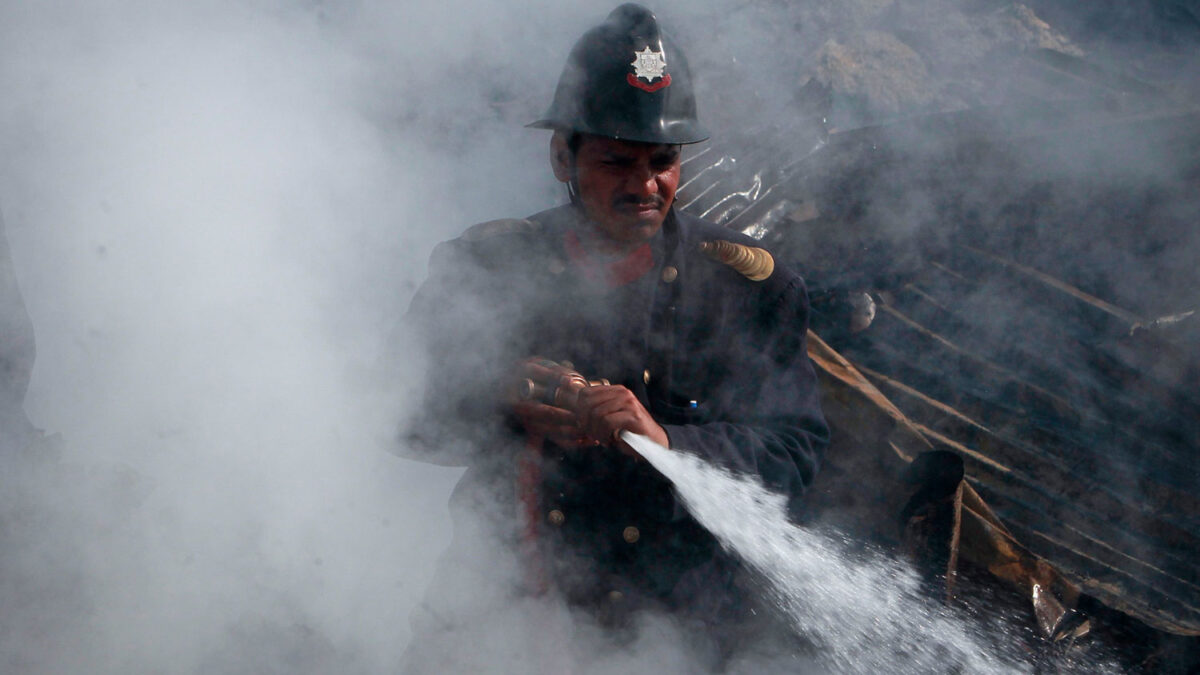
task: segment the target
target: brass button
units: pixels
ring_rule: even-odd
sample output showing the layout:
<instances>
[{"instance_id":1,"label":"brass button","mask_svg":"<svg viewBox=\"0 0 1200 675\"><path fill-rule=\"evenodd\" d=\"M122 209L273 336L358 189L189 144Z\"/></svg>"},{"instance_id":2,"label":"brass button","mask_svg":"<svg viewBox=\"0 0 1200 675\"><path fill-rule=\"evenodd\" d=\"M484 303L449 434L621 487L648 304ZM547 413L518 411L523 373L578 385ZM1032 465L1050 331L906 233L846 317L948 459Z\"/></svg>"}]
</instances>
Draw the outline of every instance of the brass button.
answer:
<instances>
[{"instance_id":1,"label":"brass button","mask_svg":"<svg viewBox=\"0 0 1200 675\"><path fill-rule=\"evenodd\" d=\"M651 374L649 369L645 369L643 373L643 380L646 385L649 385L651 380Z\"/></svg>"},{"instance_id":2,"label":"brass button","mask_svg":"<svg viewBox=\"0 0 1200 675\"><path fill-rule=\"evenodd\" d=\"M637 542L640 538L640 532L638 528L634 526L627 526L622 533L624 540L628 543L632 544Z\"/></svg>"},{"instance_id":3,"label":"brass button","mask_svg":"<svg viewBox=\"0 0 1200 675\"><path fill-rule=\"evenodd\" d=\"M661 277L663 282L667 283L671 283L677 279L678 275L678 271L676 267L672 266L664 266Z\"/></svg>"},{"instance_id":4,"label":"brass button","mask_svg":"<svg viewBox=\"0 0 1200 675\"><path fill-rule=\"evenodd\" d=\"M559 526L563 524L565 520L565 515L561 510L556 509L549 511L547 518L552 525Z\"/></svg>"},{"instance_id":5,"label":"brass button","mask_svg":"<svg viewBox=\"0 0 1200 675\"><path fill-rule=\"evenodd\" d=\"M611 590L607 595L608 600L613 603L620 602L623 598L623 593L618 590Z\"/></svg>"},{"instance_id":6,"label":"brass button","mask_svg":"<svg viewBox=\"0 0 1200 675\"><path fill-rule=\"evenodd\" d=\"M560 275L565 271L566 267L565 263L558 259L551 259L548 264L547 267L551 274L556 275Z\"/></svg>"}]
</instances>

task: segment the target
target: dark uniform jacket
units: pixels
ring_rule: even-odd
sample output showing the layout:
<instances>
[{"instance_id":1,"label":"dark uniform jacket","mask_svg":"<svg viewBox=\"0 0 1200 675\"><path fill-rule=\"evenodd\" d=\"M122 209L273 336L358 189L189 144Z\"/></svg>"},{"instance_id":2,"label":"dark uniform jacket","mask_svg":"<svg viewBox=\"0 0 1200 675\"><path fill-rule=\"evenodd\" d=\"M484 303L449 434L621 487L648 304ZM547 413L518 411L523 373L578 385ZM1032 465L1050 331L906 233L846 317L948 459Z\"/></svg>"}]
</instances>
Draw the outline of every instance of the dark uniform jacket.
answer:
<instances>
[{"instance_id":1,"label":"dark uniform jacket","mask_svg":"<svg viewBox=\"0 0 1200 675\"><path fill-rule=\"evenodd\" d=\"M429 279L416 294L408 318L421 327L432 356L424 416L413 427L424 440L408 450L424 460L472 466L456 493L456 500L471 500L472 485L509 484L515 480L514 450L521 447L518 428L506 418L500 392L519 359L535 355L570 363L588 379L604 378L630 388L669 435L672 449L690 452L733 471L755 476L789 498L794 509L813 478L828 432L819 408L815 375L806 354L808 307L804 283L793 271L779 265L767 280L756 282L700 251L702 241L723 240L758 245L742 235L673 211L650 244L648 271L618 269L612 284L588 276L569 244L578 221L575 208L566 206L519 220L487 222L434 249ZM556 513L541 524L542 553L553 581L574 602L586 604L619 595L647 599L674 608L695 602L699 592L728 581L728 564L714 539L678 505L666 480L647 464L607 447L564 451L548 444L543 453L539 507L542 514Z\"/></svg>"}]
</instances>

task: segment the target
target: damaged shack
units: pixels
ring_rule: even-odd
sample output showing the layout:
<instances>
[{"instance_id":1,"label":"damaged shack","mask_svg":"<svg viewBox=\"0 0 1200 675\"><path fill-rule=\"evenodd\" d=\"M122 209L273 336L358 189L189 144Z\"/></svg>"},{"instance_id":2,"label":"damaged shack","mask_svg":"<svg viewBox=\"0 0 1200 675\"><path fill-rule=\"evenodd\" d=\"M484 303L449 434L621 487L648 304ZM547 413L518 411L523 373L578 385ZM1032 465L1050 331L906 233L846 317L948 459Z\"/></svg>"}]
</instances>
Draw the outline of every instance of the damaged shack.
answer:
<instances>
[{"instance_id":1,"label":"damaged shack","mask_svg":"<svg viewBox=\"0 0 1200 675\"><path fill-rule=\"evenodd\" d=\"M935 2L915 8L894 3L855 3L862 15L849 18L808 60L788 102L796 115L719 140L687 159L681 201L687 210L765 241L803 270L815 310L810 354L818 366L835 439L817 489L812 518L912 552L951 602L971 600L957 585L962 575L1002 582L1020 595L1028 618L1051 644L1068 644L1092 632L1123 650L1129 667L1184 672L1197 666L1200 629L1200 388L1200 265L1200 110L1189 70L1166 67L1174 48L1200 35L1198 14L1184 3L1153 3L1158 51L1138 59L1096 59L1024 4L987 3L963 12ZM1047 15L1073 18L1059 4L1042 3Z\"/></svg>"}]
</instances>

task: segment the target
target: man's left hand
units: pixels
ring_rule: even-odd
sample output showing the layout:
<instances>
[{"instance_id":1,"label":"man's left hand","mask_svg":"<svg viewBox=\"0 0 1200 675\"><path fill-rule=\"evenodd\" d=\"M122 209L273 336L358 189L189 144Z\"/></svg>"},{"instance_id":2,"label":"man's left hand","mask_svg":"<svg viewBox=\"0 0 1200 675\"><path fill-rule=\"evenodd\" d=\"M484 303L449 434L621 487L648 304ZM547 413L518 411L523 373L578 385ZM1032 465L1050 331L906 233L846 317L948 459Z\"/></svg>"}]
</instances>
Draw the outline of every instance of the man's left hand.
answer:
<instances>
[{"instance_id":1,"label":"man's left hand","mask_svg":"<svg viewBox=\"0 0 1200 675\"><path fill-rule=\"evenodd\" d=\"M596 385L580 390L575 409L579 426L586 435L607 444L618 443L617 433L626 430L646 436L665 447L669 447L669 438L664 430L629 389L618 385ZM626 443L620 442L622 451L633 452Z\"/></svg>"}]
</instances>

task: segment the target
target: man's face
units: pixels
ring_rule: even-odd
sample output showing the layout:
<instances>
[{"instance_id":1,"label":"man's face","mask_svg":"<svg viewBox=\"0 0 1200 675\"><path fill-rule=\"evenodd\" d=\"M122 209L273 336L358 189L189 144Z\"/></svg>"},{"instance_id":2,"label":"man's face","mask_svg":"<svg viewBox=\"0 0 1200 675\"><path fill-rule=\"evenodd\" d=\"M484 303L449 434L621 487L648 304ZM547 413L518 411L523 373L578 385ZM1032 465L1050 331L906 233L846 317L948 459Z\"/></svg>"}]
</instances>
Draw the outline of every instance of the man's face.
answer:
<instances>
[{"instance_id":1,"label":"man's face","mask_svg":"<svg viewBox=\"0 0 1200 675\"><path fill-rule=\"evenodd\" d=\"M584 136L574 158L574 167L580 199L587 214L597 227L598 234L617 245L635 244L648 240L658 232L674 200L680 177L680 146L629 142L594 136ZM555 147L555 172L561 181L570 178L569 163L561 168L564 157ZM571 161L568 153L564 161Z\"/></svg>"}]
</instances>

